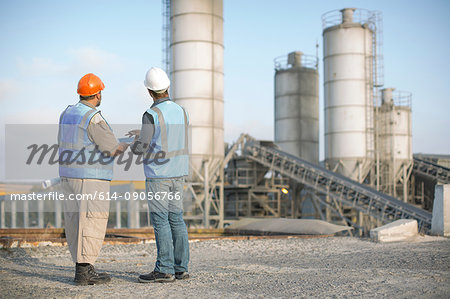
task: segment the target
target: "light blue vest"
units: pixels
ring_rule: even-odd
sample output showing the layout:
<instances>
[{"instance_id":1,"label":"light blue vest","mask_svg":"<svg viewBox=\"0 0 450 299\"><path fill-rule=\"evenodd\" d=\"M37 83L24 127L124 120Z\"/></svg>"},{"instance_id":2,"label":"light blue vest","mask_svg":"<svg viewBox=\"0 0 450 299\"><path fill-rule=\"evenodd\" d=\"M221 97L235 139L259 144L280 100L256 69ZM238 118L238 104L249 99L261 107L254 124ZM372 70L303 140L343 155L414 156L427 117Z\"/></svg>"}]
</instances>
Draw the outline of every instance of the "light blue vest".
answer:
<instances>
[{"instance_id":1,"label":"light blue vest","mask_svg":"<svg viewBox=\"0 0 450 299\"><path fill-rule=\"evenodd\" d=\"M89 139L87 131L88 126L91 120L99 111L79 102L72 106L68 106L65 111L61 114L59 128L58 142L59 146L59 176L64 177L86 179L92 179L111 180L113 176L113 164L114 158L106 156L99 151L94 143Z\"/></svg>"},{"instance_id":2,"label":"light blue vest","mask_svg":"<svg viewBox=\"0 0 450 299\"><path fill-rule=\"evenodd\" d=\"M153 116L155 130L147 153L144 158L144 170L146 178L169 178L187 176L189 172L188 143L188 117L186 112L181 106L169 100L167 100L147 110L148 113Z\"/></svg>"}]
</instances>

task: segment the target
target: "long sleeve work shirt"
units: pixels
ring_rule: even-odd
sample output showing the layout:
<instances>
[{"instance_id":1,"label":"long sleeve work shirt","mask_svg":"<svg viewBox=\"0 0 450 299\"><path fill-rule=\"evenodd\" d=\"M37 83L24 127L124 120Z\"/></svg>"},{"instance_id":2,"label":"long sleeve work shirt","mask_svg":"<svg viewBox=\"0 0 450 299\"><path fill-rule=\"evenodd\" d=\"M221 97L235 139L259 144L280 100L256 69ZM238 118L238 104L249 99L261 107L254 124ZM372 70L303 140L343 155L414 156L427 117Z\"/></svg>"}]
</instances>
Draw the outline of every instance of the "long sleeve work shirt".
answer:
<instances>
[{"instance_id":1,"label":"long sleeve work shirt","mask_svg":"<svg viewBox=\"0 0 450 299\"><path fill-rule=\"evenodd\" d=\"M99 112L91 119L91 120L88 126L87 131L89 139L96 144L101 152L112 153L116 150L119 145L119 143L115 137L112 131L106 121ZM96 109L92 104L86 101L82 100L81 103L90 107Z\"/></svg>"}]
</instances>

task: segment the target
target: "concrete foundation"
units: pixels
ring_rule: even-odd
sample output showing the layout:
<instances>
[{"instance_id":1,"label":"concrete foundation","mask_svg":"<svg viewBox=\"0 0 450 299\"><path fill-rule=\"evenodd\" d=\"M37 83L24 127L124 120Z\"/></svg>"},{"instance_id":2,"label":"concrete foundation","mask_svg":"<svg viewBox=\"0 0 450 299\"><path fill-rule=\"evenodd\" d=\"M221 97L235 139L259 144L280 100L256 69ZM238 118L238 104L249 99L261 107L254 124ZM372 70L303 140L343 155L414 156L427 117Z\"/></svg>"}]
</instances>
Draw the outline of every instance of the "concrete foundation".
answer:
<instances>
[{"instance_id":1,"label":"concrete foundation","mask_svg":"<svg viewBox=\"0 0 450 299\"><path fill-rule=\"evenodd\" d=\"M416 220L405 219L401 219L388 224L371 230L370 235L371 239L376 242L392 242L405 241L413 239L418 236L418 224Z\"/></svg>"},{"instance_id":2,"label":"concrete foundation","mask_svg":"<svg viewBox=\"0 0 450 299\"><path fill-rule=\"evenodd\" d=\"M450 236L450 183L445 185L436 185L435 190L435 197L433 205L432 223L431 234L436 235L448 237Z\"/></svg>"}]
</instances>

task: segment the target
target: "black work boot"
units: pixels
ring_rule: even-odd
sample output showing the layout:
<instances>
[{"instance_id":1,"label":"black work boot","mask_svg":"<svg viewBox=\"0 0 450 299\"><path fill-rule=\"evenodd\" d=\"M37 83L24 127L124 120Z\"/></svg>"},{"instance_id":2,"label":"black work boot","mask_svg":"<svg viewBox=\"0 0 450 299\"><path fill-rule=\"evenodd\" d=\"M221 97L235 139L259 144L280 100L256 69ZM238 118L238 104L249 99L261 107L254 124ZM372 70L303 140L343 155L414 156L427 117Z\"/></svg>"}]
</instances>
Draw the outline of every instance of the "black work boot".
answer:
<instances>
[{"instance_id":1,"label":"black work boot","mask_svg":"<svg viewBox=\"0 0 450 299\"><path fill-rule=\"evenodd\" d=\"M176 272L175 274L175 278L178 280L185 280L190 278L190 277L188 272Z\"/></svg>"},{"instance_id":2,"label":"black work boot","mask_svg":"<svg viewBox=\"0 0 450 299\"><path fill-rule=\"evenodd\" d=\"M176 277L172 274L153 271L147 274L140 275L139 278L139 282L144 283L158 282L163 283L174 282Z\"/></svg>"},{"instance_id":3,"label":"black work boot","mask_svg":"<svg viewBox=\"0 0 450 299\"><path fill-rule=\"evenodd\" d=\"M110 276L106 273L97 273L95 270L93 265L89 264L85 265L79 264L77 262L76 267L75 280L74 280L76 285L88 285L101 284L109 282L111 280Z\"/></svg>"}]
</instances>

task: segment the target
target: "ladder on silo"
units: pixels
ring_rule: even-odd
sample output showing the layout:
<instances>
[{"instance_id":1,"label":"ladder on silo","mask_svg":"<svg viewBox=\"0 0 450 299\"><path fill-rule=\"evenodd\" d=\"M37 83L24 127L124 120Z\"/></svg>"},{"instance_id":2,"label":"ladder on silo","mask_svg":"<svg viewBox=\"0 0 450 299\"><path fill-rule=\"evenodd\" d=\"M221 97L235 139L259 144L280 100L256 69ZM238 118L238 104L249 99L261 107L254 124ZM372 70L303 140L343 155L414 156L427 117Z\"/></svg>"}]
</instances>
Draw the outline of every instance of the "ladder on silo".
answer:
<instances>
[{"instance_id":1,"label":"ladder on silo","mask_svg":"<svg viewBox=\"0 0 450 299\"><path fill-rule=\"evenodd\" d=\"M427 160L421 159L414 157L413 164L413 173L421 175L436 181L436 182L444 184L450 184L450 169Z\"/></svg>"},{"instance_id":2,"label":"ladder on silo","mask_svg":"<svg viewBox=\"0 0 450 299\"><path fill-rule=\"evenodd\" d=\"M383 38L382 15L380 11L372 11L368 19L368 23L369 27L372 31L372 51L371 70L372 80L371 84L372 96L372 102L368 104L368 112L365 113L370 116L367 125L368 135L370 139L367 143L368 148L367 155L369 157L373 156L375 162L376 174L377 172L376 183L378 189L380 186L380 179L379 174L381 165L379 156L380 152L380 129L379 116L380 98L379 90L384 84L383 44Z\"/></svg>"},{"instance_id":3,"label":"ladder on silo","mask_svg":"<svg viewBox=\"0 0 450 299\"><path fill-rule=\"evenodd\" d=\"M432 217L431 213L407 203L405 203L393 197L377 191L374 189L343 176L284 152L277 149L260 145L259 142L247 135L242 150L244 156L302 184L312 189L320 195L328 197L332 200L353 208L365 214L373 217L383 223L388 223L396 220L405 218L417 220L420 231L427 232L431 227L431 221Z\"/></svg>"},{"instance_id":4,"label":"ladder on silo","mask_svg":"<svg viewBox=\"0 0 450 299\"><path fill-rule=\"evenodd\" d=\"M170 76L170 36L171 32L170 21L170 7L171 5L170 0L162 0L162 20L163 18L162 27L162 67L166 73Z\"/></svg>"}]
</instances>

